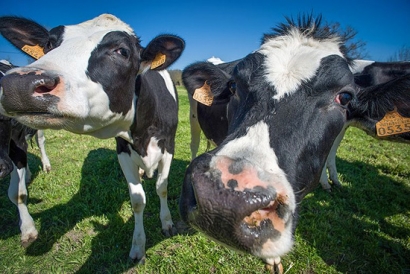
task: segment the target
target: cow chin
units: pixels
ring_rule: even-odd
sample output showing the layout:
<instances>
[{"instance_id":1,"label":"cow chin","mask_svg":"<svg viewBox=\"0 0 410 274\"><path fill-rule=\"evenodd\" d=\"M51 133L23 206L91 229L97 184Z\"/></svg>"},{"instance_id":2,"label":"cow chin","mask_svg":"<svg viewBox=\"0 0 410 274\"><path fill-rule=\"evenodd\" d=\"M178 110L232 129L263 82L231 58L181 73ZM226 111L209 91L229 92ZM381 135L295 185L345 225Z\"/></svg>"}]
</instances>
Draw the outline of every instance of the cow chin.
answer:
<instances>
[{"instance_id":1,"label":"cow chin","mask_svg":"<svg viewBox=\"0 0 410 274\"><path fill-rule=\"evenodd\" d=\"M13 116L17 121L32 128L41 129L56 129L54 130L64 129L66 123L66 119L61 116L57 116L49 114L20 114L17 116ZM7 114L10 115L10 113Z\"/></svg>"},{"instance_id":2,"label":"cow chin","mask_svg":"<svg viewBox=\"0 0 410 274\"><path fill-rule=\"evenodd\" d=\"M126 120L123 116L119 115L114 119L110 120L105 123L97 119L76 117L67 115L41 114L20 114L16 116L11 116L21 123L35 129L47 129L60 130L62 129L73 133L93 136L102 139L117 137L120 137L128 141L132 140L129 131L131 121Z\"/></svg>"},{"instance_id":3,"label":"cow chin","mask_svg":"<svg viewBox=\"0 0 410 274\"><path fill-rule=\"evenodd\" d=\"M266 260L278 257L285 254L291 249L293 242L293 223L295 207L295 199L292 191L284 187L281 178L261 169L244 159L233 159L223 156L213 156L209 154L204 154L194 160L188 169L185 177L180 210L183 218L189 225L216 241L236 250L251 254Z\"/></svg>"}]
</instances>

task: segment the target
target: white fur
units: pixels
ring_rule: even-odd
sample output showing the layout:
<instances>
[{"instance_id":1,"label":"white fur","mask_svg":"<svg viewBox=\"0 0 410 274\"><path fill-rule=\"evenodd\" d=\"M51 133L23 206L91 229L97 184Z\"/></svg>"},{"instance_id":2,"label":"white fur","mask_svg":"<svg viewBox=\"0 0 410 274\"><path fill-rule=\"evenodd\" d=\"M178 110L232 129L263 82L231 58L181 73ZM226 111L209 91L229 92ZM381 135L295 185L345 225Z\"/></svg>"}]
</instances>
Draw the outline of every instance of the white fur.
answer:
<instances>
[{"instance_id":1,"label":"white fur","mask_svg":"<svg viewBox=\"0 0 410 274\"><path fill-rule=\"evenodd\" d=\"M270 85L274 86L277 93L273 98L278 100L296 91L304 80L307 80L313 77L319 67L321 59L330 55L336 55L343 56L339 48L340 41L336 38L331 38L327 40L323 40L319 41L307 36L307 34L301 32L297 29L293 28L289 35L276 37L269 40L262 45L258 51L262 54L266 56L264 64L266 72L265 76Z\"/></svg>"},{"instance_id":2,"label":"white fur","mask_svg":"<svg viewBox=\"0 0 410 274\"><path fill-rule=\"evenodd\" d=\"M189 118L190 122L191 140L190 144L191 156L191 160L193 160L196 156L197 155L200 143L201 128L198 120L197 107L197 101L193 99L193 97L189 94L188 94L190 109Z\"/></svg>"},{"instance_id":3,"label":"white fur","mask_svg":"<svg viewBox=\"0 0 410 274\"><path fill-rule=\"evenodd\" d=\"M29 166L18 169L13 163L13 170L11 173L11 178L9 187L8 192L8 196L10 200L17 206L19 214L20 220L21 242L23 246L27 246L33 242L38 237L38 231L36 230L34 221L29 212L26 204L27 202L28 192L26 187L26 183L30 182L31 173L28 167Z\"/></svg>"},{"instance_id":4,"label":"white fur","mask_svg":"<svg viewBox=\"0 0 410 274\"><path fill-rule=\"evenodd\" d=\"M46 153L45 146L46 138L45 140L44 131L42 130L38 130L35 137L37 143L40 150L42 166L43 167L43 171L49 172L51 170L51 166L50 161Z\"/></svg>"},{"instance_id":5,"label":"white fur","mask_svg":"<svg viewBox=\"0 0 410 274\"><path fill-rule=\"evenodd\" d=\"M353 74L362 72L365 67L370 65L376 61L364 60L354 60L353 64L351 65L350 70L351 70Z\"/></svg>"},{"instance_id":6,"label":"white fur","mask_svg":"<svg viewBox=\"0 0 410 274\"><path fill-rule=\"evenodd\" d=\"M167 88L170 93L173 97L175 101L177 101L176 92L174 86L174 85L170 76L169 72L166 70L165 70L158 71L160 75L161 75L165 82Z\"/></svg>"}]
</instances>

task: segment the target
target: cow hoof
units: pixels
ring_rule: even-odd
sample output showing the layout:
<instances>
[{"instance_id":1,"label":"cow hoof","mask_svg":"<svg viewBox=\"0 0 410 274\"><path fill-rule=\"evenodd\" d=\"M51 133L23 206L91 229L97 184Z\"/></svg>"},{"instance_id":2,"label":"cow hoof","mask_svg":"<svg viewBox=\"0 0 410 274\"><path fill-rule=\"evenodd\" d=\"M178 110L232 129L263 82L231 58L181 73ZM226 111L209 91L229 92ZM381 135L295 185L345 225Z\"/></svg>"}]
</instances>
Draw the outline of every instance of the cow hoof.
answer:
<instances>
[{"instance_id":1,"label":"cow hoof","mask_svg":"<svg viewBox=\"0 0 410 274\"><path fill-rule=\"evenodd\" d=\"M280 261L277 265L276 262L274 265L268 264L265 265L267 270L272 274L283 274L283 266L281 262Z\"/></svg>"},{"instance_id":2,"label":"cow hoof","mask_svg":"<svg viewBox=\"0 0 410 274\"><path fill-rule=\"evenodd\" d=\"M130 257L129 256L129 260L132 264L143 265L145 264L146 259L145 255L140 259L136 258L134 259Z\"/></svg>"},{"instance_id":3,"label":"cow hoof","mask_svg":"<svg viewBox=\"0 0 410 274\"><path fill-rule=\"evenodd\" d=\"M51 169L51 166L47 165L45 166L43 166L43 171L47 172L45 173L50 173Z\"/></svg>"},{"instance_id":4,"label":"cow hoof","mask_svg":"<svg viewBox=\"0 0 410 274\"><path fill-rule=\"evenodd\" d=\"M29 236L23 239L21 239L21 246L25 248L29 247L33 242L37 239L38 235L29 235Z\"/></svg>"},{"instance_id":5,"label":"cow hoof","mask_svg":"<svg viewBox=\"0 0 410 274\"><path fill-rule=\"evenodd\" d=\"M177 228L173 225L171 227L167 229L163 229L162 232L163 235L167 238L169 238L178 234L178 232Z\"/></svg>"}]
</instances>

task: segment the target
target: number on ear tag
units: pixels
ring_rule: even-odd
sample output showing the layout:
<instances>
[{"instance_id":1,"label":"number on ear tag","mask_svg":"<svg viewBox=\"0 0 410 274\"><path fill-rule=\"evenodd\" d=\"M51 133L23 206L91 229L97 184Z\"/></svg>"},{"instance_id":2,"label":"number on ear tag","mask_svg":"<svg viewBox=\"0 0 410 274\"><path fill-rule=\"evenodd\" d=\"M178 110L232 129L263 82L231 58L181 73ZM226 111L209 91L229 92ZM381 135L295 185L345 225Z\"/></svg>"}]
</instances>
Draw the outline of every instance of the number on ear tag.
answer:
<instances>
[{"instance_id":1,"label":"number on ear tag","mask_svg":"<svg viewBox=\"0 0 410 274\"><path fill-rule=\"evenodd\" d=\"M410 131L410 118L406 118L401 116L397 111L398 110L394 110L392 111L387 113L383 118L383 119L376 123L376 127L377 135L380 136L386 136L404 133Z\"/></svg>"},{"instance_id":2,"label":"number on ear tag","mask_svg":"<svg viewBox=\"0 0 410 274\"><path fill-rule=\"evenodd\" d=\"M160 66L165 63L166 59L166 55L161 53L158 53L154 59L151 64L151 69L154 69Z\"/></svg>"},{"instance_id":3,"label":"number on ear tag","mask_svg":"<svg viewBox=\"0 0 410 274\"><path fill-rule=\"evenodd\" d=\"M33 46L25 45L21 50L25 52L29 55L36 59L38 59L44 55L44 53L43 48L38 45Z\"/></svg>"}]
</instances>

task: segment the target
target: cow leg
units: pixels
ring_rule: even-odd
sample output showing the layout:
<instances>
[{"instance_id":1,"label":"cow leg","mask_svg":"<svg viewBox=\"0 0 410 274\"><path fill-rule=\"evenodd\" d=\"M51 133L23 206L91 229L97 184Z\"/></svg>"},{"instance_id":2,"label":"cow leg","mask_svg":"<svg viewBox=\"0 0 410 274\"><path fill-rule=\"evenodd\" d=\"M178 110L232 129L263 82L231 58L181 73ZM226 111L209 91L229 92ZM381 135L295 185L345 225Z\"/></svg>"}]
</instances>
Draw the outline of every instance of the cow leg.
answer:
<instances>
[{"instance_id":1,"label":"cow leg","mask_svg":"<svg viewBox=\"0 0 410 274\"><path fill-rule=\"evenodd\" d=\"M143 224L143 212L145 208L146 202L146 197L140 180L139 167L134 160L129 154L125 153L118 154L118 159L123 172L128 184L129 191L131 203L131 207L133 212L135 222L132 243L130 251L129 256L133 261L136 261L141 264L145 264L145 249L146 237Z\"/></svg>"},{"instance_id":2,"label":"cow leg","mask_svg":"<svg viewBox=\"0 0 410 274\"><path fill-rule=\"evenodd\" d=\"M323 168L320 179L320 185L321 183L323 189L330 191L331 187L328 181L328 178L326 170L327 169L329 173L329 178L332 183L336 186L341 187L341 184L338 179L338 174L336 164L336 154L342 140L349 125L345 125L341 132L339 134L336 138L328 155L327 158L325 166Z\"/></svg>"},{"instance_id":3,"label":"cow leg","mask_svg":"<svg viewBox=\"0 0 410 274\"><path fill-rule=\"evenodd\" d=\"M23 247L28 247L31 243L37 239L38 235L33 219L28 211L27 202L27 198L28 194L26 186L26 178L30 176L26 173L29 173L26 168L18 169L15 165L11 174L11 178L9 187L8 192L9 199L17 206L19 213L20 221L21 239L21 243Z\"/></svg>"},{"instance_id":4,"label":"cow leg","mask_svg":"<svg viewBox=\"0 0 410 274\"><path fill-rule=\"evenodd\" d=\"M197 110L197 101L196 101L191 97L193 96L187 96L189 97L190 109L189 120L190 118L191 141L190 145L191 153L191 160L193 160L196 156L199 148L200 140L200 136L201 130L198 119Z\"/></svg>"},{"instance_id":5,"label":"cow leg","mask_svg":"<svg viewBox=\"0 0 410 274\"><path fill-rule=\"evenodd\" d=\"M35 136L37 144L40 150L41 155L41 159L43 168L43 171L50 172L51 170L51 166L50 161L46 153L45 146L45 138L43 130L38 130Z\"/></svg>"},{"instance_id":6,"label":"cow leg","mask_svg":"<svg viewBox=\"0 0 410 274\"><path fill-rule=\"evenodd\" d=\"M283 266L281 262L281 258L279 257L272 259L266 259L266 264L267 262L266 268L273 274L283 274Z\"/></svg>"},{"instance_id":7,"label":"cow leg","mask_svg":"<svg viewBox=\"0 0 410 274\"><path fill-rule=\"evenodd\" d=\"M331 186L328 181L327 170L327 160L322 170L320 179L320 183L323 189L330 192L331 190Z\"/></svg>"},{"instance_id":8,"label":"cow leg","mask_svg":"<svg viewBox=\"0 0 410 274\"><path fill-rule=\"evenodd\" d=\"M167 198L167 193L168 177L173 156L173 155L165 151L163 157L159 163L158 168L158 176L156 186L156 192L159 197L160 201L160 217L162 225L162 231L165 236L169 237L173 236L177 234L177 230L173 223L170 211L168 207Z\"/></svg>"}]
</instances>

